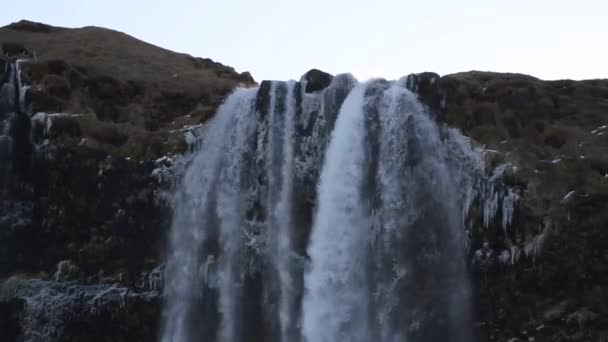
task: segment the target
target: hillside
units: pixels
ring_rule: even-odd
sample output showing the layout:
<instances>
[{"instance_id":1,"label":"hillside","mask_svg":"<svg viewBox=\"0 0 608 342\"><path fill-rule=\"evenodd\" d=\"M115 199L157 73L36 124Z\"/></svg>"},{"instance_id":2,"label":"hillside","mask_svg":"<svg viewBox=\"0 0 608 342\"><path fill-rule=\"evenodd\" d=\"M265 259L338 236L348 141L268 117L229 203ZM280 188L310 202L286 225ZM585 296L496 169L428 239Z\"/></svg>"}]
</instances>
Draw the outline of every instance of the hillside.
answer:
<instances>
[{"instance_id":1,"label":"hillside","mask_svg":"<svg viewBox=\"0 0 608 342\"><path fill-rule=\"evenodd\" d=\"M59 126L55 134L69 144L81 142L84 137L86 145L126 157L143 158L156 158L168 151L183 151L184 145L169 132L200 123L212 114L224 97L237 85L253 85L254 81L248 73L238 73L232 68L210 60L177 53L157 47L116 31L95 27L71 29L55 27L26 21L22 21L0 28L0 40L3 52L28 58L28 62L23 64L22 80L31 87L28 94L31 107L27 110L33 114L40 112L57 113L86 114L81 117L63 118L63 126L70 126L63 132Z\"/></svg>"}]
</instances>

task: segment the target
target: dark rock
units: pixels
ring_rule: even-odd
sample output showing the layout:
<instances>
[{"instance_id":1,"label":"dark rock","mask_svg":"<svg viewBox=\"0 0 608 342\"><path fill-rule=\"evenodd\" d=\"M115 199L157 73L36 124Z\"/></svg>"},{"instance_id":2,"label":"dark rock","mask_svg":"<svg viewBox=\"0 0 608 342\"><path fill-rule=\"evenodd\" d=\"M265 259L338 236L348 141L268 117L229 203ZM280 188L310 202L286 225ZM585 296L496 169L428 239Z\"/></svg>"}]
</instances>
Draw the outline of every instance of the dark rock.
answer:
<instances>
[{"instance_id":1,"label":"dark rock","mask_svg":"<svg viewBox=\"0 0 608 342\"><path fill-rule=\"evenodd\" d=\"M10 42L5 42L7 43L2 43L0 46L2 55L10 57L14 57L27 56L29 53L27 49L22 44L18 43Z\"/></svg>"},{"instance_id":2,"label":"dark rock","mask_svg":"<svg viewBox=\"0 0 608 342\"><path fill-rule=\"evenodd\" d=\"M34 338L49 341L143 341L157 341L161 302L158 292L152 291L145 292L135 291L116 285L84 285L74 282L58 282L12 278L2 284L2 290L7 297L0 304L0 317L7 318L0 321L0 334L11 341L30 340Z\"/></svg>"},{"instance_id":3,"label":"dark rock","mask_svg":"<svg viewBox=\"0 0 608 342\"><path fill-rule=\"evenodd\" d=\"M45 128L49 130L45 133L51 138L68 137L80 137L84 134L78 117L58 114L58 115L46 120L50 120L50 124L46 123ZM119 144L125 141L125 136L119 136L117 132L111 132L102 137L97 138L110 143ZM104 131L101 127L98 131Z\"/></svg>"},{"instance_id":4,"label":"dark rock","mask_svg":"<svg viewBox=\"0 0 608 342\"><path fill-rule=\"evenodd\" d=\"M127 100L125 97L126 93L122 84L116 79L110 77L104 76L90 79L87 85L89 90L93 96L98 98L102 100L112 100L119 104L123 103Z\"/></svg>"},{"instance_id":5,"label":"dark rock","mask_svg":"<svg viewBox=\"0 0 608 342\"><path fill-rule=\"evenodd\" d=\"M260 85L257 95L256 100L256 109L260 114L260 118L263 119L267 115L270 104L270 94L272 85L272 81L263 81Z\"/></svg>"},{"instance_id":6,"label":"dark rock","mask_svg":"<svg viewBox=\"0 0 608 342\"><path fill-rule=\"evenodd\" d=\"M0 80L3 80L5 77L5 71L6 73L8 63L4 59L0 58Z\"/></svg>"},{"instance_id":7,"label":"dark rock","mask_svg":"<svg viewBox=\"0 0 608 342\"><path fill-rule=\"evenodd\" d=\"M8 213L13 212L18 217L0 222L0 278L18 272L34 273L42 271L52 274L55 270L55 265L63 260L71 260L72 264L77 266L85 277L95 275L103 268L106 274L125 273L121 281L135 282L141 272L152 269L160 262L164 245L164 229L167 225L167 210L163 203L156 200L154 194L158 183L152 174L153 166L149 163L133 163L121 158L106 158L105 154L88 149L84 145L75 149L64 148L35 155L32 167L36 170L45 170L27 181L14 182L9 190ZM17 211L15 200L20 198L22 202L29 203L27 211ZM20 225L15 224L22 216L31 219ZM143 193L135 200L128 200L133 193ZM123 215L117 215L122 210Z\"/></svg>"},{"instance_id":8,"label":"dark rock","mask_svg":"<svg viewBox=\"0 0 608 342\"><path fill-rule=\"evenodd\" d=\"M29 110L33 113L43 112L54 113L58 113L63 112L66 107L67 107L67 103L59 97L48 93L41 89L39 90L35 88L28 90L28 95L30 99L31 103Z\"/></svg>"},{"instance_id":9,"label":"dark rock","mask_svg":"<svg viewBox=\"0 0 608 342\"><path fill-rule=\"evenodd\" d=\"M22 329L22 325L20 321L23 310L25 304L23 300L14 298L9 300L0 300L0 333L6 341L21 341L23 334Z\"/></svg>"},{"instance_id":10,"label":"dark rock","mask_svg":"<svg viewBox=\"0 0 608 342\"><path fill-rule=\"evenodd\" d=\"M53 274L53 280L61 282L78 280L82 277L79 266L69 260L62 260L57 265L57 271Z\"/></svg>"},{"instance_id":11,"label":"dark rock","mask_svg":"<svg viewBox=\"0 0 608 342\"><path fill-rule=\"evenodd\" d=\"M248 85L255 84L255 81L253 77L250 72L242 72L239 76L240 80L244 85Z\"/></svg>"},{"instance_id":12,"label":"dark rock","mask_svg":"<svg viewBox=\"0 0 608 342\"><path fill-rule=\"evenodd\" d=\"M306 82L305 91L306 93L310 93L323 90L328 87L331 83L333 76L330 74L317 69L311 69L302 76L301 81Z\"/></svg>"},{"instance_id":13,"label":"dark rock","mask_svg":"<svg viewBox=\"0 0 608 342\"><path fill-rule=\"evenodd\" d=\"M65 78L55 75L51 74L44 77L41 83L45 93L46 93L52 96L55 96L65 101L69 99L71 90L69 82Z\"/></svg>"},{"instance_id":14,"label":"dark rock","mask_svg":"<svg viewBox=\"0 0 608 342\"><path fill-rule=\"evenodd\" d=\"M522 197L512 226L505 231L501 226L476 228L472 235L473 250L490 257L484 262L475 262L476 312L483 327L478 332L478 340L507 340L514 337L547 341L575 339L582 340L598 340L607 334L595 320L597 312L606 312L597 305L585 312L584 306L597 301L588 299L598 295L595 286L607 287L608 279L600 273L608 266L608 260L597 248L608 243L608 234L598 227L607 227L606 204L599 198L608 198L607 167L608 139L603 132L607 123L608 104L603 99L608 88L608 80L570 81L543 81L526 75L479 72L469 72L445 76L438 79L432 74L410 76L408 84L442 121L459 128L474 140L501 155L490 159L491 166L510 161L518 166L518 171L505 175L504 182L522 190ZM496 265L496 257L514 245L526 250L515 265ZM585 321L575 329L564 327L563 323L568 317L570 322ZM523 311L522 306L532 308Z\"/></svg>"},{"instance_id":15,"label":"dark rock","mask_svg":"<svg viewBox=\"0 0 608 342\"><path fill-rule=\"evenodd\" d=\"M444 88L442 84L440 76L438 74L430 72L425 72L423 73L408 75L407 84L408 88L420 97L421 101L436 112L439 112L445 100Z\"/></svg>"}]
</instances>

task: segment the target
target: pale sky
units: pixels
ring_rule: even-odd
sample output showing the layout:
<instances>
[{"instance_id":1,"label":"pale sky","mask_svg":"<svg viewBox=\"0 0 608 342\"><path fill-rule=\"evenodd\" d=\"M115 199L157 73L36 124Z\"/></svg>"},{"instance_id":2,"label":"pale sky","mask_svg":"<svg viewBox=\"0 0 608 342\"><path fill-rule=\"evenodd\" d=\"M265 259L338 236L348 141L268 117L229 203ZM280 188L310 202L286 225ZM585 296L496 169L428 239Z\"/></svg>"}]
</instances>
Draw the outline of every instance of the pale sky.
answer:
<instances>
[{"instance_id":1,"label":"pale sky","mask_svg":"<svg viewBox=\"0 0 608 342\"><path fill-rule=\"evenodd\" d=\"M239 71L250 71L257 81L264 79L298 79L304 72L314 67L333 73L351 72L360 79L378 76L392 79L414 72L433 71L442 75L456 72L474 70L526 73L544 79L568 79L608 78L608 0L420 0L416 1L402 0L310 0L300 1L278 0L120 0L42 0L6 1L0 13L0 26L25 18L58 26L77 27L92 25L115 29L162 47L200 57L206 57L234 67Z\"/></svg>"}]
</instances>

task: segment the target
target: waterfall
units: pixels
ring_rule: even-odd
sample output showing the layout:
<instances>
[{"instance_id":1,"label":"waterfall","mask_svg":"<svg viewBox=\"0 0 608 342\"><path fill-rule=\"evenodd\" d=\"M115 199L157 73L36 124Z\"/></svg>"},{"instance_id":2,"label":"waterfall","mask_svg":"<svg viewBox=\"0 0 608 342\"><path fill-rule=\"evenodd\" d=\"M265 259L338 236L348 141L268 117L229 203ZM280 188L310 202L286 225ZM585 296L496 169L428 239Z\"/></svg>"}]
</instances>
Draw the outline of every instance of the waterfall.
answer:
<instances>
[{"instance_id":1,"label":"waterfall","mask_svg":"<svg viewBox=\"0 0 608 342\"><path fill-rule=\"evenodd\" d=\"M292 243L292 207L296 100L296 82L271 82L267 98L268 106L255 110L257 89L238 90L230 96L218 111L217 116L197 134L203 137L178 193L176 199L170 250L167 266L165 325L163 332L163 341L189 341L195 339L197 308L193 307L198 295L212 295L205 287L214 288L217 292L217 310L220 322L217 331L217 340L226 342L247 339L248 328L242 318L256 306L248 300L248 288L255 279L249 276L256 270L263 274L267 304L272 308L264 310L277 322L279 336L284 340L290 340L296 328L293 319L297 297L294 260L299 258L294 255ZM261 224L266 228L262 235L258 228ZM263 263L264 272L258 270Z\"/></svg>"},{"instance_id":2,"label":"waterfall","mask_svg":"<svg viewBox=\"0 0 608 342\"><path fill-rule=\"evenodd\" d=\"M311 265L305 285L303 332L307 341L403 341L408 332L402 328L416 322L414 313L424 304L415 295L418 282L430 281L424 290L434 290L424 299L436 301L436 305L444 305L448 319L453 322L443 340L469 341L470 337L465 328L468 318L469 289L465 266L465 239L461 203L456 196L469 190L456 187L462 170L450 168L440 129L414 95L405 86L405 81L395 82L376 81L353 90L341 109L326 157L318 192L318 208L309 248ZM432 284L432 280L440 281L445 290ZM463 150L454 152L473 153Z\"/></svg>"},{"instance_id":3,"label":"waterfall","mask_svg":"<svg viewBox=\"0 0 608 342\"><path fill-rule=\"evenodd\" d=\"M243 248L246 198L243 194L247 190L242 175L245 170L245 156L250 152L250 139L254 137L256 118L251 112L255 92L250 91L246 102L244 102L245 108L239 108L234 112L235 118L231 123L232 128L224 138L227 143L216 184L217 188L216 208L219 230L219 244L221 252L218 261L218 271L219 307L222 318L220 329L220 340L228 342L238 341L240 321L240 316L243 281Z\"/></svg>"},{"instance_id":4,"label":"waterfall","mask_svg":"<svg viewBox=\"0 0 608 342\"><path fill-rule=\"evenodd\" d=\"M14 117L16 113L16 104L15 73L15 65L11 63L7 63L5 68L4 77L0 84L0 190L4 188L6 182L11 169L12 159L13 144L12 129Z\"/></svg>"},{"instance_id":5,"label":"waterfall","mask_svg":"<svg viewBox=\"0 0 608 342\"><path fill-rule=\"evenodd\" d=\"M374 80L359 84L351 75L337 75L326 89L306 94L302 82L265 81L257 88L235 90L220 107L215 117L189 136L197 138L188 165L174 199L174 213L165 276L165 303L162 342L186 342L204 340L223 342L267 341L271 342L472 341L471 294L467 271L469 215L471 205L479 205L486 220L493 220L502 202L502 222L508 225L516 197L495 184L496 176L486 176L482 148L475 148L459 131L441 124L408 88L409 77L396 81Z\"/></svg>"},{"instance_id":6,"label":"waterfall","mask_svg":"<svg viewBox=\"0 0 608 342\"><path fill-rule=\"evenodd\" d=\"M367 243L366 239L369 221L362 204L360 186L363 180L363 170L365 155L363 150L365 130L363 104L366 85L358 85L349 95L341 108L327 153L318 191L319 205L310 243L309 252L312 262L311 271L305 276L305 282L308 293L304 296L303 311L303 333L307 341L329 342L334 341L370 341L367 324L367 298L368 288L364 266L366 257Z\"/></svg>"},{"instance_id":7,"label":"waterfall","mask_svg":"<svg viewBox=\"0 0 608 342\"><path fill-rule=\"evenodd\" d=\"M278 202L273 213L276 221L278 241L277 266L280 283L279 318L281 333L281 341L292 341L295 337L295 325L293 320L295 307L295 277L293 273L294 267L292 266L294 262L293 252L292 211L294 152L294 139L296 106L294 94L295 81L288 82L288 88L285 100L285 109L282 147L284 147L281 169L281 187Z\"/></svg>"},{"instance_id":8,"label":"waterfall","mask_svg":"<svg viewBox=\"0 0 608 342\"><path fill-rule=\"evenodd\" d=\"M215 286L214 281L207 270L214 265L217 251L202 249L211 234L216 234L213 230L219 219L224 221L226 230L222 232L226 253L231 257L223 257L220 261L223 272L218 284L235 280L233 267L238 267L238 259L230 260L238 252L237 243L239 226L238 207L240 202L234 198L238 193L238 177L241 145L232 143L231 139L242 140L247 119L255 96L255 90L237 90L218 111L214 120L203 128L200 147L185 176L175 199L175 210L170 239L170 253L167 260L165 294L167 301L164 314L166 318L162 336L163 342L191 341L193 331L197 328L195 304L203 292L202 285ZM233 312L232 302L238 298L229 298L224 294L221 306L224 314L230 319ZM215 201L229 206L216 214L214 209ZM227 290L232 296L238 285L230 283ZM217 193L222 194L216 198Z\"/></svg>"},{"instance_id":9,"label":"waterfall","mask_svg":"<svg viewBox=\"0 0 608 342\"><path fill-rule=\"evenodd\" d=\"M29 87L22 82L20 66L26 60L18 60L6 62L3 78L0 81L0 191L5 191L10 174L14 167L18 166L14 159L18 158L27 160L27 156L17 155L14 150L25 150L24 145L29 145L27 133L29 129L29 118L26 114L27 105L26 98L27 91Z\"/></svg>"}]
</instances>

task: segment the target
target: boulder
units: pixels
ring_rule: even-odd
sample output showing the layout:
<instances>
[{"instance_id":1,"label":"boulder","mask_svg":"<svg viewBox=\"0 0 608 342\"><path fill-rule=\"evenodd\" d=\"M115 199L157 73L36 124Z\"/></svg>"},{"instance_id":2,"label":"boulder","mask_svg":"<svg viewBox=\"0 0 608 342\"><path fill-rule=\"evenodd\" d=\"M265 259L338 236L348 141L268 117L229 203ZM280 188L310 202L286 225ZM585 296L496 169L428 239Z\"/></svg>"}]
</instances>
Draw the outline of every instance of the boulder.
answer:
<instances>
[{"instance_id":1,"label":"boulder","mask_svg":"<svg viewBox=\"0 0 608 342\"><path fill-rule=\"evenodd\" d=\"M306 93L310 93L323 90L328 87L331 83L333 76L330 74L317 69L311 69L302 76L301 81L306 83L305 90Z\"/></svg>"}]
</instances>

